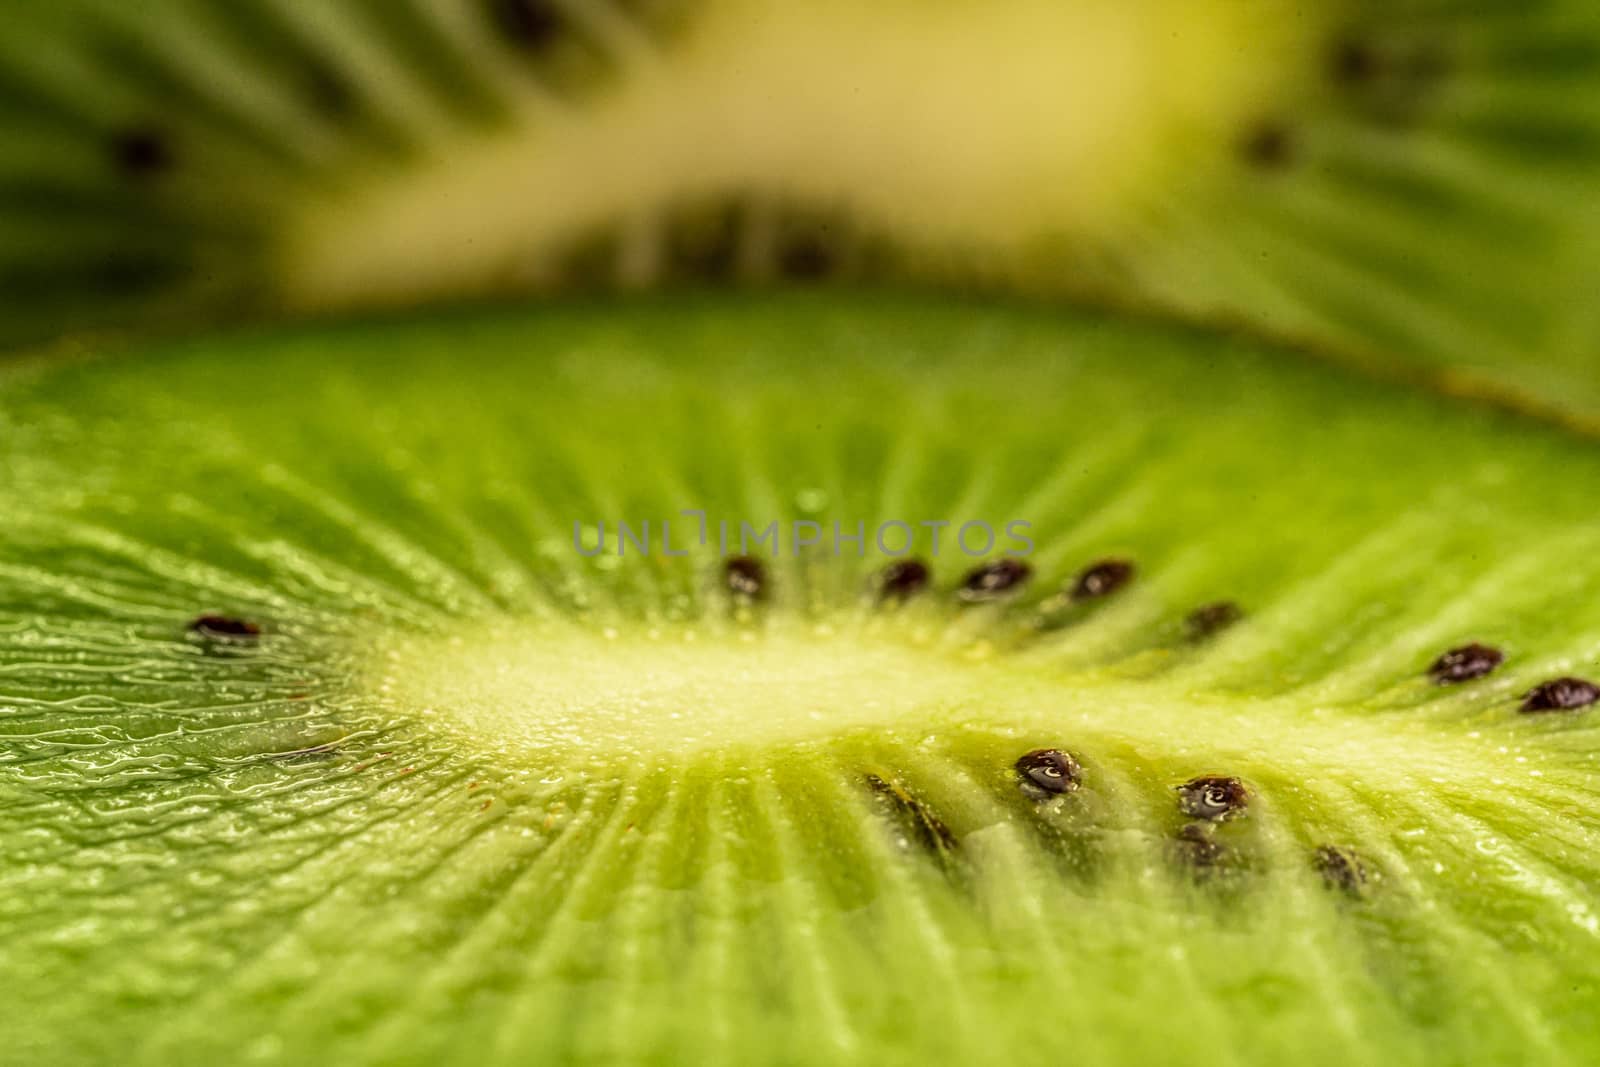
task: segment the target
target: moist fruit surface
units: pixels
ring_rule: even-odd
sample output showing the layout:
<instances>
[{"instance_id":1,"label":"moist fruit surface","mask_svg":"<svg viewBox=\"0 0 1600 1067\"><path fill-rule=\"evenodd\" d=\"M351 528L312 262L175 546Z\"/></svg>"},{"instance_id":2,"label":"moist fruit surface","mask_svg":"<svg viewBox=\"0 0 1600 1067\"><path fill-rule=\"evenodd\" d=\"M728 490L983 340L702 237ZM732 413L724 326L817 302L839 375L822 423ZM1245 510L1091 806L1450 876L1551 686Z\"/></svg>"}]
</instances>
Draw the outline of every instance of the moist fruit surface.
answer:
<instances>
[{"instance_id":1,"label":"moist fruit surface","mask_svg":"<svg viewBox=\"0 0 1600 1067\"><path fill-rule=\"evenodd\" d=\"M1039 307L820 292L610 303L267 330L123 355L13 364L0 384L5 520L0 534L0 1010L7 1056L22 1062L966 1062L1039 1052L1092 1062L1588 1062L1596 1056L1597 859L1595 678L1600 672L1595 442L1503 411L1406 392L1228 336Z\"/></svg>"}]
</instances>

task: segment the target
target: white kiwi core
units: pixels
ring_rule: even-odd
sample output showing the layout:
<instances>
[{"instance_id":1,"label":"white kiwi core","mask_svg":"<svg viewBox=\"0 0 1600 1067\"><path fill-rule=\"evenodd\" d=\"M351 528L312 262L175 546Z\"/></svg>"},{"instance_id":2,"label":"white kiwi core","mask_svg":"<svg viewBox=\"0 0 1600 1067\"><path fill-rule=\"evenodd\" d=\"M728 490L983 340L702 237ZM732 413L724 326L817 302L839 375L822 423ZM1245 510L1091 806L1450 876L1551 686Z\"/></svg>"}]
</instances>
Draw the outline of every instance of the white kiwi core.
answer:
<instances>
[{"instance_id":1,"label":"white kiwi core","mask_svg":"<svg viewBox=\"0 0 1600 1067\"><path fill-rule=\"evenodd\" d=\"M404 638L375 655L366 682L387 701L503 754L586 764L760 752L859 735L904 740L974 729L1108 753L1146 765L1154 775L1236 768L1301 782L1362 782L1380 788L1405 788L1420 779L1478 777L1490 766L1495 789L1541 777L1540 763L1481 733L1444 733L1423 721L1318 708L1302 699L1261 699L1131 684L1094 672L1063 674L1037 658L998 649L982 638L951 641L950 633L908 625L903 632L837 625L775 627L769 632L723 628L579 629L506 620L453 635Z\"/></svg>"}]
</instances>

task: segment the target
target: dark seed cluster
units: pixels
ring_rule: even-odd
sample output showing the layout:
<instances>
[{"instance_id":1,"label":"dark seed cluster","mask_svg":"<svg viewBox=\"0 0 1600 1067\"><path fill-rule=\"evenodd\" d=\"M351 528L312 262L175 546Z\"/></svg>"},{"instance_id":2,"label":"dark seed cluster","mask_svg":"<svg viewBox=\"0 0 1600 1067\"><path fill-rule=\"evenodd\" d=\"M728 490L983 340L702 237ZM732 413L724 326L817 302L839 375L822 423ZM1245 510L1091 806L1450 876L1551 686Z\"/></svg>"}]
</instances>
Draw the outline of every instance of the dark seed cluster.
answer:
<instances>
[{"instance_id":1,"label":"dark seed cluster","mask_svg":"<svg viewBox=\"0 0 1600 1067\"><path fill-rule=\"evenodd\" d=\"M1200 776L1190 780L1177 787L1179 808L1183 813L1192 817L1212 821L1221 821L1241 817L1245 814L1249 799L1249 791L1242 780L1229 776Z\"/></svg>"},{"instance_id":2,"label":"dark seed cluster","mask_svg":"<svg viewBox=\"0 0 1600 1067\"><path fill-rule=\"evenodd\" d=\"M1244 814L1251 791L1240 778L1212 775L1193 778L1178 787L1180 810L1191 819L1166 838L1165 849L1171 861L1197 881L1208 883L1244 872L1246 863L1238 848L1226 842L1225 822ZM1046 800L1078 788L1082 771L1075 757L1060 749L1035 749L1018 758L1014 765L1023 793L1036 800ZM1376 875L1361 854L1348 847L1325 844L1312 849L1310 863L1329 887L1360 898Z\"/></svg>"},{"instance_id":3,"label":"dark seed cluster","mask_svg":"<svg viewBox=\"0 0 1600 1067\"><path fill-rule=\"evenodd\" d=\"M1216 821L1240 817L1249 803L1249 791L1239 779L1225 776L1203 776L1178 786L1180 808L1193 818ZM993 559L968 571L957 590L958 600L970 604L994 602L1018 594L1033 577L1033 567L1023 559L1008 556ZM1470 642L1442 653L1428 666L1428 676L1439 685L1454 685L1487 676L1504 663L1503 650L1480 642ZM1072 756L1056 750L1040 750L1020 758L1015 766L1026 788L1050 796L1075 789L1080 771ZM1519 709L1524 713L1575 710L1600 702L1600 685L1570 675L1546 682L1524 693ZM1110 557L1089 565L1072 580L1063 596L1074 603L1109 597L1133 581L1138 570L1131 560ZM874 575L873 586L879 603L903 603L931 586L932 570L923 560L911 558L891 562ZM748 602L768 599L772 585L763 562L751 556L736 556L724 562L722 580L729 593ZM1197 607L1184 618L1183 631L1190 641L1202 641L1238 623L1245 614L1235 601L1219 600ZM218 615L202 615L190 624L190 631L210 639L246 642L259 637L259 627L249 621Z\"/></svg>"},{"instance_id":4,"label":"dark seed cluster","mask_svg":"<svg viewBox=\"0 0 1600 1067\"><path fill-rule=\"evenodd\" d=\"M196 618L187 626L191 632L203 638L224 640L236 642L252 642L261 635L261 629L259 625L244 619L216 614L206 614Z\"/></svg>"},{"instance_id":5,"label":"dark seed cluster","mask_svg":"<svg viewBox=\"0 0 1600 1067\"><path fill-rule=\"evenodd\" d=\"M1132 562L1124 559L1106 559L1090 565L1077 576L1070 591L1073 600L1095 599L1109 596L1129 584L1136 575L1136 567Z\"/></svg>"},{"instance_id":6,"label":"dark seed cluster","mask_svg":"<svg viewBox=\"0 0 1600 1067\"><path fill-rule=\"evenodd\" d=\"M969 603L979 603L997 600L1019 591L1031 579L1033 572L1031 565L1017 557L1002 557L981 565L968 572L958 592L959 599Z\"/></svg>"},{"instance_id":7,"label":"dark seed cluster","mask_svg":"<svg viewBox=\"0 0 1600 1067\"><path fill-rule=\"evenodd\" d=\"M919 559L904 559L890 563L879 572L876 583L879 599L885 601L902 602L923 591L930 584L931 574L929 567Z\"/></svg>"},{"instance_id":8,"label":"dark seed cluster","mask_svg":"<svg viewBox=\"0 0 1600 1067\"><path fill-rule=\"evenodd\" d=\"M776 268L780 277L799 282L812 282L827 278L837 272L839 254L838 243L828 232L827 223L818 223L812 226L796 226L786 233L776 255Z\"/></svg>"},{"instance_id":9,"label":"dark seed cluster","mask_svg":"<svg viewBox=\"0 0 1600 1067\"><path fill-rule=\"evenodd\" d=\"M1394 121L1410 118L1451 71L1452 60L1444 42L1437 38L1394 39L1384 40L1361 34L1348 34L1335 40L1328 54L1327 75L1332 85L1346 94L1373 117Z\"/></svg>"},{"instance_id":10,"label":"dark seed cluster","mask_svg":"<svg viewBox=\"0 0 1600 1067\"><path fill-rule=\"evenodd\" d=\"M1312 858L1313 865L1328 886L1356 895L1362 893L1369 879L1368 868L1359 855L1349 848L1323 844L1314 850Z\"/></svg>"},{"instance_id":11,"label":"dark seed cluster","mask_svg":"<svg viewBox=\"0 0 1600 1067\"><path fill-rule=\"evenodd\" d=\"M1382 72L1384 64L1383 57L1371 41L1361 37L1347 36L1336 41L1329 58L1329 73L1335 83L1346 86L1356 86L1371 82Z\"/></svg>"},{"instance_id":12,"label":"dark seed cluster","mask_svg":"<svg viewBox=\"0 0 1600 1067\"><path fill-rule=\"evenodd\" d=\"M641 281L739 282L753 285L773 282L812 283L890 271L898 252L887 240L861 230L856 219L839 209L819 210L811 206L775 200L769 193L756 189L722 192L711 198L677 203L660 218L662 252L648 279L639 277L625 264L632 231L614 220L583 229L563 243L552 257L553 268L539 285L557 291L609 290L632 287ZM550 44L521 46L528 50L555 46L578 27L567 24L552 28Z\"/></svg>"},{"instance_id":13,"label":"dark seed cluster","mask_svg":"<svg viewBox=\"0 0 1600 1067\"><path fill-rule=\"evenodd\" d=\"M1235 861L1234 850L1218 840L1212 823L1187 823L1176 832L1171 840L1171 850L1175 858L1184 866L1199 874L1206 874Z\"/></svg>"},{"instance_id":14,"label":"dark seed cluster","mask_svg":"<svg viewBox=\"0 0 1600 1067\"><path fill-rule=\"evenodd\" d=\"M1474 642L1450 650L1440 655L1431 665L1428 672L1437 684L1454 684L1485 676L1497 668L1504 660L1504 654L1497 648Z\"/></svg>"},{"instance_id":15,"label":"dark seed cluster","mask_svg":"<svg viewBox=\"0 0 1600 1067\"><path fill-rule=\"evenodd\" d=\"M753 600L761 600L767 598L768 582L765 566L757 559L747 556L729 558L724 565L724 578L727 588L736 595Z\"/></svg>"},{"instance_id":16,"label":"dark seed cluster","mask_svg":"<svg viewBox=\"0 0 1600 1067\"><path fill-rule=\"evenodd\" d=\"M137 127L119 131L113 135L109 146L112 161L120 172L134 178L150 177L169 171L175 163L175 154L170 138L160 130L153 127Z\"/></svg>"},{"instance_id":17,"label":"dark seed cluster","mask_svg":"<svg viewBox=\"0 0 1600 1067\"><path fill-rule=\"evenodd\" d=\"M1038 749L1021 756L1014 765L1023 792L1035 800L1047 800L1076 790L1081 783L1082 771L1080 764L1070 753L1059 749Z\"/></svg>"},{"instance_id":18,"label":"dark seed cluster","mask_svg":"<svg viewBox=\"0 0 1600 1067\"><path fill-rule=\"evenodd\" d=\"M1234 625L1243 618L1243 611L1236 602L1224 600L1206 604L1192 611L1184 620L1184 630L1190 640L1199 641L1210 637Z\"/></svg>"},{"instance_id":19,"label":"dark seed cluster","mask_svg":"<svg viewBox=\"0 0 1600 1067\"><path fill-rule=\"evenodd\" d=\"M922 846L942 856L948 857L959 847L959 840L943 821L932 812L900 782L886 779L876 774L867 774L866 784L888 809L899 816L903 822L909 825Z\"/></svg>"},{"instance_id":20,"label":"dark seed cluster","mask_svg":"<svg viewBox=\"0 0 1600 1067\"><path fill-rule=\"evenodd\" d=\"M1452 61L1444 43L1436 39L1380 40L1363 33L1348 32L1332 39L1327 53L1325 75L1330 86L1337 91L1344 105L1355 109L1366 122L1374 120L1397 127L1414 123L1451 69ZM1290 119L1280 115L1260 117L1241 131L1237 143L1237 155L1246 166L1261 172L1285 171L1299 161L1303 139Z\"/></svg>"},{"instance_id":21,"label":"dark seed cluster","mask_svg":"<svg viewBox=\"0 0 1600 1067\"><path fill-rule=\"evenodd\" d=\"M1276 120L1262 120L1248 130L1240 140L1238 150L1241 158L1252 168L1263 171L1276 171L1285 169L1294 162L1296 151L1294 139L1289 127L1283 122Z\"/></svg>"},{"instance_id":22,"label":"dark seed cluster","mask_svg":"<svg viewBox=\"0 0 1600 1067\"><path fill-rule=\"evenodd\" d=\"M544 48L559 37L563 29L563 18L558 5L550 0L490 0L490 14L493 24L509 42L523 49L534 51Z\"/></svg>"},{"instance_id":23,"label":"dark seed cluster","mask_svg":"<svg viewBox=\"0 0 1600 1067\"><path fill-rule=\"evenodd\" d=\"M1539 685L1525 694L1519 709L1525 713L1535 713L1579 709L1600 701L1600 686L1583 679L1569 676L1559 678Z\"/></svg>"}]
</instances>

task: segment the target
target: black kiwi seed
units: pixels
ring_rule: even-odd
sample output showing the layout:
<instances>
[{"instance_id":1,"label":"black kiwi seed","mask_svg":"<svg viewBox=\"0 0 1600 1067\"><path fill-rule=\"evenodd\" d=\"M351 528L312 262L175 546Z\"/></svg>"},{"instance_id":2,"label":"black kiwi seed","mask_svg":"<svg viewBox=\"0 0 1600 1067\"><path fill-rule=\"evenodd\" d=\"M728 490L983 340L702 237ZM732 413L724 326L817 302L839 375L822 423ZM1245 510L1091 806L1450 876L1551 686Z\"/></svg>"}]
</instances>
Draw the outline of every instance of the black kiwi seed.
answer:
<instances>
[{"instance_id":1,"label":"black kiwi seed","mask_svg":"<svg viewBox=\"0 0 1600 1067\"><path fill-rule=\"evenodd\" d=\"M1488 674L1498 667L1504 660L1504 653L1497 648L1474 642L1450 650L1440 655L1427 670L1429 674L1437 684L1453 684L1478 678Z\"/></svg>"},{"instance_id":2,"label":"black kiwi seed","mask_svg":"<svg viewBox=\"0 0 1600 1067\"><path fill-rule=\"evenodd\" d=\"M260 637L261 629L259 625L243 619L215 614L207 614L195 618L189 625L188 629L199 636L210 639L219 639L237 642L250 642Z\"/></svg>"},{"instance_id":3,"label":"black kiwi seed","mask_svg":"<svg viewBox=\"0 0 1600 1067\"><path fill-rule=\"evenodd\" d=\"M153 127L136 127L117 132L112 137L110 144L111 157L118 170L131 177L140 178L155 176L171 169L175 161L175 154L170 140L165 133Z\"/></svg>"},{"instance_id":4,"label":"black kiwi seed","mask_svg":"<svg viewBox=\"0 0 1600 1067\"><path fill-rule=\"evenodd\" d=\"M1031 579L1033 571L1031 565L1016 557L1003 557L983 564L969 571L963 580L958 596L963 601L974 603L996 600L1018 590Z\"/></svg>"},{"instance_id":5,"label":"black kiwi seed","mask_svg":"<svg viewBox=\"0 0 1600 1067\"><path fill-rule=\"evenodd\" d=\"M1314 850L1312 858L1313 865L1329 887L1360 895L1369 878L1367 866L1353 850L1337 846L1321 845Z\"/></svg>"},{"instance_id":6,"label":"black kiwi seed","mask_svg":"<svg viewBox=\"0 0 1600 1067\"><path fill-rule=\"evenodd\" d=\"M547 0L491 0L490 11L493 22L506 39L519 47L533 52L545 47L559 36L563 28L563 19L557 5Z\"/></svg>"},{"instance_id":7,"label":"black kiwi seed","mask_svg":"<svg viewBox=\"0 0 1600 1067\"><path fill-rule=\"evenodd\" d=\"M1586 680L1574 677L1563 677L1539 685L1525 694L1520 710L1525 713L1578 709L1600 701L1600 687Z\"/></svg>"},{"instance_id":8,"label":"black kiwi seed","mask_svg":"<svg viewBox=\"0 0 1600 1067\"><path fill-rule=\"evenodd\" d=\"M1095 599L1111 595L1130 583L1136 574L1136 567L1131 561L1120 559L1107 559L1092 564L1078 575L1071 590L1071 597L1075 600Z\"/></svg>"},{"instance_id":9,"label":"black kiwi seed","mask_svg":"<svg viewBox=\"0 0 1600 1067\"><path fill-rule=\"evenodd\" d=\"M1218 601L1198 607L1186 617L1184 623L1185 632L1191 640L1202 640L1232 626L1242 619L1243 611L1238 604L1232 601Z\"/></svg>"},{"instance_id":10,"label":"black kiwi seed","mask_svg":"<svg viewBox=\"0 0 1600 1067\"><path fill-rule=\"evenodd\" d=\"M1186 865L1201 871L1220 866L1229 860L1231 851L1227 846L1216 840L1210 823L1188 823L1175 833L1171 842L1173 854Z\"/></svg>"},{"instance_id":11,"label":"black kiwi seed","mask_svg":"<svg viewBox=\"0 0 1600 1067\"><path fill-rule=\"evenodd\" d=\"M1377 48L1368 40L1357 37L1346 37L1336 43L1330 56L1329 65L1331 76L1336 83L1348 86L1362 85L1371 82L1382 72L1383 60Z\"/></svg>"},{"instance_id":12,"label":"black kiwi seed","mask_svg":"<svg viewBox=\"0 0 1600 1067\"><path fill-rule=\"evenodd\" d=\"M1022 756L1014 764L1023 792L1036 800L1044 800L1076 790L1081 782L1082 769L1079 763L1070 753L1057 749L1036 749Z\"/></svg>"},{"instance_id":13,"label":"black kiwi seed","mask_svg":"<svg viewBox=\"0 0 1600 1067\"><path fill-rule=\"evenodd\" d=\"M930 568L922 561L915 558L895 561L887 565L879 572L876 582L879 598L885 601L902 602L919 593L928 586L931 576Z\"/></svg>"},{"instance_id":14,"label":"black kiwi seed","mask_svg":"<svg viewBox=\"0 0 1600 1067\"><path fill-rule=\"evenodd\" d=\"M765 567L759 560L748 556L737 556L727 560L724 569L724 576L727 587L734 594L754 600L765 599L769 587Z\"/></svg>"},{"instance_id":15,"label":"black kiwi seed","mask_svg":"<svg viewBox=\"0 0 1600 1067\"><path fill-rule=\"evenodd\" d=\"M1285 124L1275 121L1263 121L1246 131L1239 143L1239 152L1242 159L1255 169L1266 171L1284 169L1295 160L1295 144L1291 131Z\"/></svg>"},{"instance_id":16,"label":"black kiwi seed","mask_svg":"<svg viewBox=\"0 0 1600 1067\"><path fill-rule=\"evenodd\" d=\"M1229 776L1201 776L1192 779L1177 787L1180 809L1189 816L1214 821L1219 821L1242 816L1248 803L1249 791L1241 779Z\"/></svg>"},{"instance_id":17,"label":"black kiwi seed","mask_svg":"<svg viewBox=\"0 0 1600 1067\"><path fill-rule=\"evenodd\" d=\"M891 781L875 774L868 774L865 779L869 787L887 806L911 825L923 846L942 856L951 856L959 846L959 841L951 830L919 800L897 781Z\"/></svg>"}]
</instances>

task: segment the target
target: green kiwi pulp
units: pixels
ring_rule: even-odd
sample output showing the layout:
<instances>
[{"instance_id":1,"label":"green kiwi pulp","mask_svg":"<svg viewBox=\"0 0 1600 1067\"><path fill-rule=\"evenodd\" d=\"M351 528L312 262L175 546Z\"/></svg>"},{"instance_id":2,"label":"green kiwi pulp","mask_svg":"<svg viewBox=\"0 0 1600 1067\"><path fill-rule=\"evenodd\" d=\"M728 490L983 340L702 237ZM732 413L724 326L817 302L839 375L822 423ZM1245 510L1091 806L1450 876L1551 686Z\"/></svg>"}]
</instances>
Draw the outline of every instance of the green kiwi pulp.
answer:
<instances>
[{"instance_id":1,"label":"green kiwi pulp","mask_svg":"<svg viewBox=\"0 0 1600 1067\"><path fill-rule=\"evenodd\" d=\"M1046 1051L1083 1062L1586 1063L1596 1058L1599 713L1600 617L1595 443L1506 413L1407 392L1222 335L1032 307L815 292L657 300L260 331L124 356L13 364L0 380L6 514L0 541L0 1058L23 1063L979 1062Z\"/></svg>"},{"instance_id":2,"label":"green kiwi pulp","mask_svg":"<svg viewBox=\"0 0 1600 1067\"><path fill-rule=\"evenodd\" d=\"M934 7L905 0L826 0L782 6L751 0L187 0L65 0L16 12L0 32L0 281L11 294L0 337L37 338L71 327L398 303L430 297L774 277L911 276L983 283L1238 319L1354 357L1449 371L1455 387L1506 390L1583 417L1600 412L1600 324L1589 289L1600 255L1600 18L1589 0L1339 0L1267 6L1236 0L963 0Z\"/></svg>"}]
</instances>

